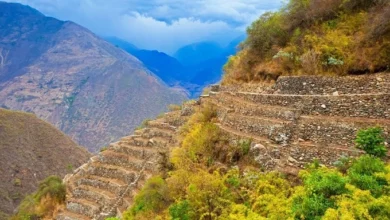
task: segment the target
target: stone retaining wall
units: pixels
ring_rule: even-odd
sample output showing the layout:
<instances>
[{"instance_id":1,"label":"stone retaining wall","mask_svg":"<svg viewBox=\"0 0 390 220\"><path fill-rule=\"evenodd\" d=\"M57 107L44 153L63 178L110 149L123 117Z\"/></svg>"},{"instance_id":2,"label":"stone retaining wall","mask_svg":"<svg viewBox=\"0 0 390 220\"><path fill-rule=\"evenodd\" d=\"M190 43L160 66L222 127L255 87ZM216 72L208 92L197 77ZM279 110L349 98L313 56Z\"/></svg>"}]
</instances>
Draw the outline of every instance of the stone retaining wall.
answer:
<instances>
[{"instance_id":1,"label":"stone retaining wall","mask_svg":"<svg viewBox=\"0 0 390 220\"><path fill-rule=\"evenodd\" d=\"M311 95L315 94L324 95L332 95L333 93L344 94L357 94L380 93L390 93L390 80L389 73L384 73L380 74L375 74L360 76L331 77L311 76L299 76L295 77L291 76L283 76L279 78L273 88L275 93L282 94Z\"/></svg>"},{"instance_id":2,"label":"stone retaining wall","mask_svg":"<svg viewBox=\"0 0 390 220\"><path fill-rule=\"evenodd\" d=\"M390 94L354 95L329 96L313 95L283 95L267 94L245 93L237 92L236 96L246 100L252 101L256 103L294 108L300 110L303 115L321 115L332 116L355 117L377 118L390 119Z\"/></svg>"},{"instance_id":3,"label":"stone retaining wall","mask_svg":"<svg viewBox=\"0 0 390 220\"><path fill-rule=\"evenodd\" d=\"M325 146L334 145L353 146L355 138L357 133L360 129L364 129L369 127L378 126L382 127L389 143L390 139L390 124L381 124L380 121L371 120L363 121L365 120L353 121L346 121L328 118L308 118L302 117L299 122L297 126L296 133L297 137L305 140L309 140L320 144L325 147Z\"/></svg>"}]
</instances>

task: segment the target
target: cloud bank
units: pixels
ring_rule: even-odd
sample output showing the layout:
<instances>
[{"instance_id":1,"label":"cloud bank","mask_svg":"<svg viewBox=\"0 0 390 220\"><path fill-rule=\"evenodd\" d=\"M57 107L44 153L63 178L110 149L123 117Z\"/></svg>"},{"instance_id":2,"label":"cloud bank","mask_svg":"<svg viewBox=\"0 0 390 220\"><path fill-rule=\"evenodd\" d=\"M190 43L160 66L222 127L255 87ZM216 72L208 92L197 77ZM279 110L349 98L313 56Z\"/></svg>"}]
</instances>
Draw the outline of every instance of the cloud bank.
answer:
<instances>
[{"instance_id":1,"label":"cloud bank","mask_svg":"<svg viewBox=\"0 0 390 220\"><path fill-rule=\"evenodd\" d=\"M275 10L281 6L281 2L273 0L196 0L189 1L187 0L7 0L10 2L16 2L28 5L39 10L46 15L54 17L62 20L70 20L75 22L88 28L99 35L108 36L115 36L128 41L144 49L155 49L172 54L180 47L192 43L202 41L214 41L218 42L222 45L226 44L237 36L242 35L248 25L266 11Z\"/></svg>"}]
</instances>

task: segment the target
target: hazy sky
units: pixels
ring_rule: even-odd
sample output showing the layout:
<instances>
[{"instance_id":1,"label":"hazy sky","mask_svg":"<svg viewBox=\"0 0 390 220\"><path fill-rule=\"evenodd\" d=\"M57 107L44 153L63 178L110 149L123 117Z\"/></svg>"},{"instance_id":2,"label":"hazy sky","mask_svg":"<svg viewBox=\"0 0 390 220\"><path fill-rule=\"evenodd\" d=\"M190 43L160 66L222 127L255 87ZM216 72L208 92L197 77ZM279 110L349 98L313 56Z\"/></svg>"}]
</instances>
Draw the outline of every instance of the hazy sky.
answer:
<instances>
[{"instance_id":1,"label":"hazy sky","mask_svg":"<svg viewBox=\"0 0 390 220\"><path fill-rule=\"evenodd\" d=\"M184 45L201 41L216 41L223 45L227 43L236 37L244 33L246 27L264 12L271 10L275 10L281 6L282 0L5 0L11 2L17 2L29 5L37 9L46 15L54 17L62 20L71 20L88 28L99 35L108 36L116 36L132 43L141 48L148 49L155 49L172 54L175 50Z\"/></svg>"}]
</instances>

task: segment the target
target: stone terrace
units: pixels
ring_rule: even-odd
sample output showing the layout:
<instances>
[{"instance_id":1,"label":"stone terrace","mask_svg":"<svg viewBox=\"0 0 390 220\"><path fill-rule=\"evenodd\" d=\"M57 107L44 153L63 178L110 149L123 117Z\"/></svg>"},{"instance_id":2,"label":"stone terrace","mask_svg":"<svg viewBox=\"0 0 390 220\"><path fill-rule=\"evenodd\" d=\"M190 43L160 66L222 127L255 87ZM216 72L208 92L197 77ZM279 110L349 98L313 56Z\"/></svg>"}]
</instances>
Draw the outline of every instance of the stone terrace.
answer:
<instances>
[{"instance_id":1,"label":"stone terrace","mask_svg":"<svg viewBox=\"0 0 390 220\"><path fill-rule=\"evenodd\" d=\"M85 220L90 219L103 220L108 217L119 216L131 205L137 192L141 189L146 180L158 172L159 166L160 153L168 152L176 144L175 135L177 129L186 119L191 112L191 108L188 112L179 111L167 113L163 118L148 122L146 128L135 131L135 134L127 137L123 137L120 141L110 144L108 149L91 158L89 162L76 170L74 174L65 178L68 192L65 209L60 211L56 219L61 220Z\"/></svg>"},{"instance_id":2,"label":"stone terrace","mask_svg":"<svg viewBox=\"0 0 390 220\"><path fill-rule=\"evenodd\" d=\"M295 172L307 162L312 162L316 157L322 164L331 165L342 156L356 156L363 153L354 147L356 132L360 129L378 125L383 128L387 136L387 143L389 143L390 121L390 73L383 73L374 75L339 77L324 77L306 76L280 77L274 85L258 87L254 84L237 86L213 86L209 95L201 98L202 103L210 103L217 106L219 118L219 125L222 130L231 135L233 140L244 139L253 139L252 150L257 151L257 161L266 169L278 169L285 172Z\"/></svg>"},{"instance_id":3,"label":"stone terrace","mask_svg":"<svg viewBox=\"0 0 390 220\"><path fill-rule=\"evenodd\" d=\"M81 220L92 219L101 220L113 216L119 216L132 204L134 197L148 178L158 173L161 153L168 152L177 145L176 132L192 113L196 104L214 104L217 108L219 121L218 125L224 133L230 136L233 143L243 139L252 139L251 151L259 165L268 170L276 169L286 173L294 174L308 162L312 162L316 157L322 164L331 165L342 156L359 156L362 152L354 147L353 141L359 129L378 125L384 128L389 144L390 120L390 73L381 74L340 78L307 76L291 77L280 77L274 85L259 84L227 86L213 85L209 95L201 97L198 103L183 106L182 110L165 114L162 118L149 122L146 128L137 131L132 135L110 145L108 149L91 158L89 162L76 170L74 174L65 178L68 192L65 209L60 211L56 219L61 220Z\"/></svg>"}]
</instances>

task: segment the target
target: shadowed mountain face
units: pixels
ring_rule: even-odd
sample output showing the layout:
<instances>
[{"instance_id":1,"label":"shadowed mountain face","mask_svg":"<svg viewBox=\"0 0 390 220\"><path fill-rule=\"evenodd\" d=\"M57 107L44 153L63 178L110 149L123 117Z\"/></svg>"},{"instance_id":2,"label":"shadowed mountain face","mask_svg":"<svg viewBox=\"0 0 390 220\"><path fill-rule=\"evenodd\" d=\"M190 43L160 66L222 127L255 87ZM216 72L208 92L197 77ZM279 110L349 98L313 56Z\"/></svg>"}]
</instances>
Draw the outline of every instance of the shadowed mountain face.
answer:
<instances>
[{"instance_id":1,"label":"shadowed mountain face","mask_svg":"<svg viewBox=\"0 0 390 220\"><path fill-rule=\"evenodd\" d=\"M187 98L183 92L169 88L165 83L144 67L142 63L128 53L101 39L86 29L71 22L64 22L44 16L32 8L18 4L0 3L0 26L5 28L0 28L0 106L7 108L33 112L40 117L52 123L70 136L80 144L92 151L96 151L103 146L130 132L146 118L155 116L166 109L167 104L180 103Z\"/></svg>"},{"instance_id":2,"label":"shadowed mountain face","mask_svg":"<svg viewBox=\"0 0 390 220\"><path fill-rule=\"evenodd\" d=\"M180 61L183 65L188 66L194 65L211 59L216 58L222 55L224 51L225 50L216 43L212 42L198 42L200 43L196 43L189 45L185 46L179 49L174 55L174 57Z\"/></svg>"},{"instance_id":3,"label":"shadowed mountain face","mask_svg":"<svg viewBox=\"0 0 390 220\"><path fill-rule=\"evenodd\" d=\"M11 111L0 108L0 174L0 219L6 219L6 215L12 214L14 210L25 196L36 190L39 182L48 176L53 175L64 177L66 173L70 173L75 169L87 161L91 155L84 149L80 147L68 137L48 123L41 120L32 114Z\"/></svg>"},{"instance_id":4,"label":"shadowed mountain face","mask_svg":"<svg viewBox=\"0 0 390 220\"><path fill-rule=\"evenodd\" d=\"M149 70L157 75L166 83L171 86L177 86L185 89L192 98L195 98L200 95L203 89L210 84L216 83L221 79L223 66L227 61L229 56L235 54L237 49L237 46L246 36L241 36L234 40L225 48L221 48L218 44L211 42L201 42L184 46L177 51L173 57L161 52L153 50L145 50L139 49L132 44L123 40L113 37L104 38L117 47L120 48L138 58Z\"/></svg>"}]
</instances>

